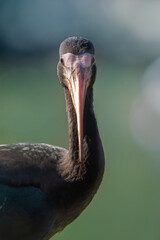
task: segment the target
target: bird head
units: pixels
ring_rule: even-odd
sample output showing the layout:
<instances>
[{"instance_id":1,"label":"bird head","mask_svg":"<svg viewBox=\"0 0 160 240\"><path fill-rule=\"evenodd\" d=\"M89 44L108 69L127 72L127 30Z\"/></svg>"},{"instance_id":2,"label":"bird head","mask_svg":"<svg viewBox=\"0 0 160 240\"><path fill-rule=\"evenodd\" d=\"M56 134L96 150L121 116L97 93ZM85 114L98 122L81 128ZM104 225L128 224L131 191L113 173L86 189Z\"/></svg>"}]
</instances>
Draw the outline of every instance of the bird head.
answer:
<instances>
[{"instance_id":1,"label":"bird head","mask_svg":"<svg viewBox=\"0 0 160 240\"><path fill-rule=\"evenodd\" d=\"M94 47L92 43L88 40L84 38L80 37L70 37L65 40L61 43L59 52L60 58L58 65L58 73L59 79L62 85L68 89L70 93L73 105L75 109L77 120L78 141L79 145L79 161L83 163L83 120L85 101L88 89L92 87L95 81L96 69L94 54Z\"/></svg>"}]
</instances>

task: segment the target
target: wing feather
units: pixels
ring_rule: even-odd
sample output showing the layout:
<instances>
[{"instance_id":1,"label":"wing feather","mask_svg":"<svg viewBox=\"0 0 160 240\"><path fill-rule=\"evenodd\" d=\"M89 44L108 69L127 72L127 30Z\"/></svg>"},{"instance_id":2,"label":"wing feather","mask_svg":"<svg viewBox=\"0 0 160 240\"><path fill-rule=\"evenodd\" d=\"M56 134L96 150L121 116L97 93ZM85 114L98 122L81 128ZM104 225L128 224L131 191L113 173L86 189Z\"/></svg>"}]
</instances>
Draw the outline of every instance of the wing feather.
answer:
<instances>
[{"instance_id":1,"label":"wing feather","mask_svg":"<svg viewBox=\"0 0 160 240\"><path fill-rule=\"evenodd\" d=\"M18 187L19 186L33 186L42 188L44 191L48 191L51 187L51 185L57 184L57 182L60 178L57 173L56 168L59 160L67 151L66 149L46 144L24 143L20 143L18 144L0 145L0 184Z\"/></svg>"}]
</instances>

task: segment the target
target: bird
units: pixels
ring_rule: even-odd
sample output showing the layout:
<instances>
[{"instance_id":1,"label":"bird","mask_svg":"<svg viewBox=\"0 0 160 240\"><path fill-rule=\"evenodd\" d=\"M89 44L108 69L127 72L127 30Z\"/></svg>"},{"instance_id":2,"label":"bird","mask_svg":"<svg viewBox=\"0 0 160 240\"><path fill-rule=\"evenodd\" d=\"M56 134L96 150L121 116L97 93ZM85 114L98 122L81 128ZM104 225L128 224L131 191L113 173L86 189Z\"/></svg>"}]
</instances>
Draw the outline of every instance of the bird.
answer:
<instances>
[{"instance_id":1,"label":"bird","mask_svg":"<svg viewBox=\"0 0 160 240\"><path fill-rule=\"evenodd\" d=\"M61 231L69 224L76 219L92 200L98 189L102 181L104 172L105 160L103 148L94 112L93 103L93 87L96 77L96 72L95 51L92 42L84 37L75 36L67 38L60 44L59 53L59 60L57 66L57 74L61 85L64 91L68 121L69 141L69 149L67 149L43 143L24 143L6 144L0 145L0 240L48 240L55 234Z\"/></svg>"}]
</instances>

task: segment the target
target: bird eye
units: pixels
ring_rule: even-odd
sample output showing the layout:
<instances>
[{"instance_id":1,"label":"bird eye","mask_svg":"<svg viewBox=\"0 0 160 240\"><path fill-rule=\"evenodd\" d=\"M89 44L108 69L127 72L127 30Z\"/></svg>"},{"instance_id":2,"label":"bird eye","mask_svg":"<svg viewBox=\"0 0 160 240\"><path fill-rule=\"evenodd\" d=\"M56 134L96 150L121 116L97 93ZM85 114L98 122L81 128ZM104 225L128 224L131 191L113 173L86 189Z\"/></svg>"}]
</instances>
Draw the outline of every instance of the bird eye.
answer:
<instances>
[{"instance_id":1,"label":"bird eye","mask_svg":"<svg viewBox=\"0 0 160 240\"><path fill-rule=\"evenodd\" d=\"M91 61L92 66L95 62L95 58L93 57Z\"/></svg>"},{"instance_id":2,"label":"bird eye","mask_svg":"<svg viewBox=\"0 0 160 240\"><path fill-rule=\"evenodd\" d=\"M60 60L60 61L63 65L64 63L64 61L62 57Z\"/></svg>"}]
</instances>

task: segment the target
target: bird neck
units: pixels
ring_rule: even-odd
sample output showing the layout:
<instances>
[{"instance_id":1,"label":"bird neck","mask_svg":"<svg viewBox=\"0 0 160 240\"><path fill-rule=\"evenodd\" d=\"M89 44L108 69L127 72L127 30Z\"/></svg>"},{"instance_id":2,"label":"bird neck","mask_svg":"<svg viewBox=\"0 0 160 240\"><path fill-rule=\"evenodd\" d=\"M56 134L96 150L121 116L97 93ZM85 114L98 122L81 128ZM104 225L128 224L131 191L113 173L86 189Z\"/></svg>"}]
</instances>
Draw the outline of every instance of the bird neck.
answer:
<instances>
[{"instance_id":1,"label":"bird neck","mask_svg":"<svg viewBox=\"0 0 160 240\"><path fill-rule=\"evenodd\" d=\"M85 102L84 112L83 127L84 125L83 132L83 148L84 162L89 162L92 158L92 164L93 166L93 161L97 161L96 155L99 153L100 149L103 151L96 121L94 114L93 107L93 89L91 88L89 89L88 89ZM73 162L75 163L73 164L79 164L79 149L78 140L77 121L76 114L72 101L71 96L67 88L65 88L65 92L66 104L68 115L69 135L69 160ZM91 156L95 156L94 158Z\"/></svg>"}]
</instances>

